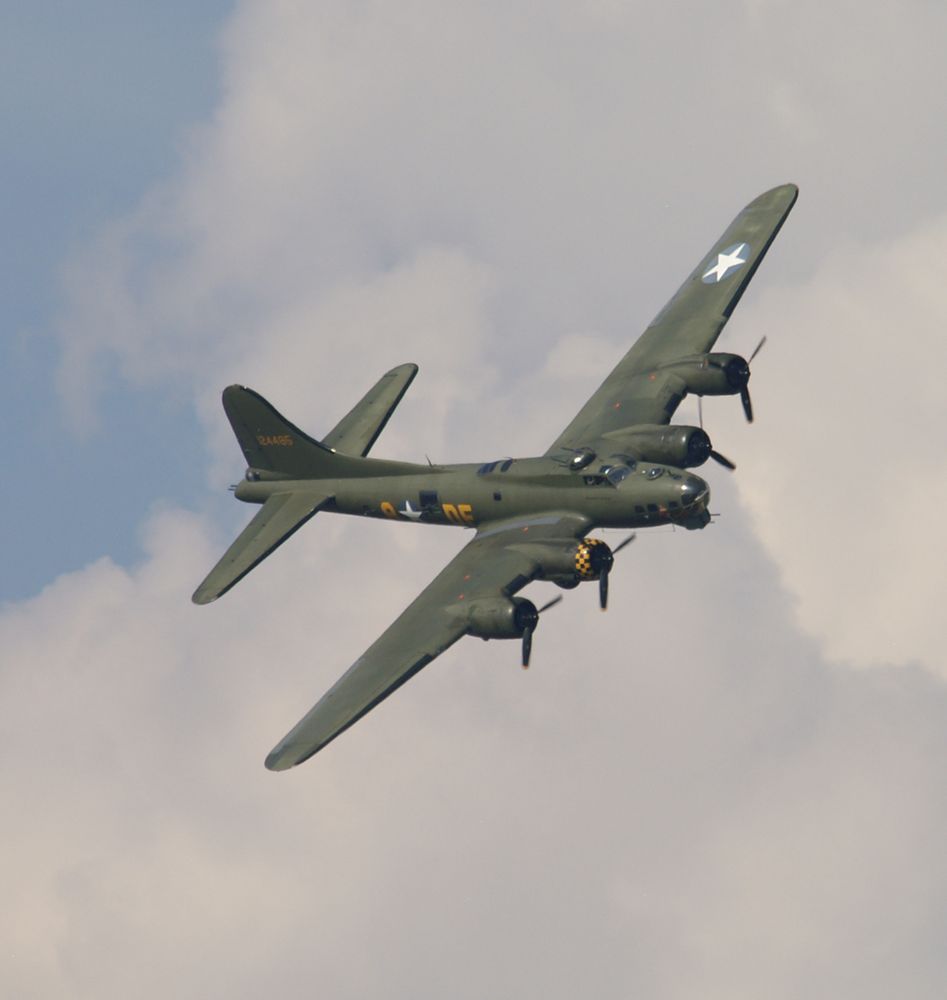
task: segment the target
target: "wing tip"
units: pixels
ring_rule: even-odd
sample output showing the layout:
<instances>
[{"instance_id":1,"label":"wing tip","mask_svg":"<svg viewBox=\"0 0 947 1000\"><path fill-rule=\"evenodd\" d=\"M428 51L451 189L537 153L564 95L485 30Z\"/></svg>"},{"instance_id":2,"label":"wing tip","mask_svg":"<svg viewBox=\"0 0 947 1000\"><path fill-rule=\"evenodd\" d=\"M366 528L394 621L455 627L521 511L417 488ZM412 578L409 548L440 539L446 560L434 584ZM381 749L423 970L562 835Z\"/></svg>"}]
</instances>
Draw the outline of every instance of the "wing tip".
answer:
<instances>
[{"instance_id":1,"label":"wing tip","mask_svg":"<svg viewBox=\"0 0 947 1000\"><path fill-rule=\"evenodd\" d=\"M786 212L794 204L799 194L799 186L792 182L788 182L772 188L764 192L751 202L749 207L758 205L762 207L777 206Z\"/></svg>"},{"instance_id":2,"label":"wing tip","mask_svg":"<svg viewBox=\"0 0 947 1000\"><path fill-rule=\"evenodd\" d=\"M389 370L386 374L388 376L393 376L406 375L410 374L412 378L419 372L419 366L415 363L410 362L406 363L400 364Z\"/></svg>"},{"instance_id":3,"label":"wing tip","mask_svg":"<svg viewBox=\"0 0 947 1000\"><path fill-rule=\"evenodd\" d=\"M294 766L296 762L288 758L285 754L282 747L277 747L268 754L264 762L266 769L274 772L287 770Z\"/></svg>"},{"instance_id":4,"label":"wing tip","mask_svg":"<svg viewBox=\"0 0 947 1000\"><path fill-rule=\"evenodd\" d=\"M295 754L293 744L279 743L267 756L264 763L266 768L271 771L285 771L297 766L310 759L322 746L318 746L308 752L300 754L297 746Z\"/></svg>"}]
</instances>

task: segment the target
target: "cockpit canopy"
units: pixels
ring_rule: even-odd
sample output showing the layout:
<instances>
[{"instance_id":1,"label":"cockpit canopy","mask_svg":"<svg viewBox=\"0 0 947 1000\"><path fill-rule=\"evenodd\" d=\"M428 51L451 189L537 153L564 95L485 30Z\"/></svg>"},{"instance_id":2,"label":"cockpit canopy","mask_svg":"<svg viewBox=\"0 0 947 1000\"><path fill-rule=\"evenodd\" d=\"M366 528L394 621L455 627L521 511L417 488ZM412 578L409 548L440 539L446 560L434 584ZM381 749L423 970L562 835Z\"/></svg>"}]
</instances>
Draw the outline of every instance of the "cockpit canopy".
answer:
<instances>
[{"instance_id":1,"label":"cockpit canopy","mask_svg":"<svg viewBox=\"0 0 947 1000\"><path fill-rule=\"evenodd\" d=\"M575 451L573 456L568 463L570 470L575 471L579 471L587 467L595 460L597 456L595 451L588 447L584 447Z\"/></svg>"},{"instance_id":2,"label":"cockpit canopy","mask_svg":"<svg viewBox=\"0 0 947 1000\"><path fill-rule=\"evenodd\" d=\"M627 461L612 465L603 465L597 473L584 475L584 480L587 485L607 485L617 489L635 470L638 464L630 457Z\"/></svg>"},{"instance_id":3,"label":"cockpit canopy","mask_svg":"<svg viewBox=\"0 0 947 1000\"><path fill-rule=\"evenodd\" d=\"M610 468L606 473L606 479L612 486L616 487L634 472L633 468L628 465L622 464Z\"/></svg>"}]
</instances>

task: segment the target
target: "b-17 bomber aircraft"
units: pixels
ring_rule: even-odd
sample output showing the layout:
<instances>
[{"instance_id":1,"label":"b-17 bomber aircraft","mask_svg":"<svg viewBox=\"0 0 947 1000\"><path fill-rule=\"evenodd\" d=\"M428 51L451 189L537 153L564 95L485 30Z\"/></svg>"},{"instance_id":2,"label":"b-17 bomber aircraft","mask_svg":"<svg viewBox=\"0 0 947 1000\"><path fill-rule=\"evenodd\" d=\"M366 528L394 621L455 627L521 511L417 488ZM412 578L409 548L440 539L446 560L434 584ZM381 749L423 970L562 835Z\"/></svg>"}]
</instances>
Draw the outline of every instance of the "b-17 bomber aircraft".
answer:
<instances>
[{"instance_id":1,"label":"b-17 bomber aircraft","mask_svg":"<svg viewBox=\"0 0 947 1000\"><path fill-rule=\"evenodd\" d=\"M797 187L789 183L762 194L742 211L573 420L540 456L473 464L421 465L366 457L418 370L412 363L391 369L320 442L303 433L253 390L234 384L223 391L223 405L249 467L235 497L262 507L194 593L193 602L205 605L225 593L319 511L473 528L475 536L267 756L266 767L282 771L308 760L463 636L521 640L523 666L527 666L541 609L517 593L534 580L547 580L569 590L585 580L598 582L600 606L605 609L614 553L604 541L588 536L596 528L640 529L667 524L700 530L710 522L708 483L690 471L711 458L732 469L734 464L715 451L704 428L669 424L685 395L740 395L747 420L753 420L749 362L739 355L711 350L798 196Z\"/></svg>"}]
</instances>

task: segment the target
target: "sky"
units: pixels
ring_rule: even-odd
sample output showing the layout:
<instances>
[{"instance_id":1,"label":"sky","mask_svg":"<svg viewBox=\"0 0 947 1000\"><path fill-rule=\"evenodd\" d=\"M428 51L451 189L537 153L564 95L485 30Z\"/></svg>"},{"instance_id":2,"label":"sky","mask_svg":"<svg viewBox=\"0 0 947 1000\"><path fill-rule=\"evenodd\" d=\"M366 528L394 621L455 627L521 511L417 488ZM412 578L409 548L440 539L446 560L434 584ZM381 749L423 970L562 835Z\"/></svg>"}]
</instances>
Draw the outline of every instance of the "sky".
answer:
<instances>
[{"instance_id":1,"label":"sky","mask_svg":"<svg viewBox=\"0 0 947 1000\"><path fill-rule=\"evenodd\" d=\"M943 269L947 261L942 5L750 1L724 4L363 2L122 5L102 1L3 11L5 180L3 385L15 475L2 495L6 565L0 608L0 741L5 757L1 992L22 998L253 997L306 990L333 997L471 997L942 998L947 982L947 668L941 643L947 483ZM248 384L318 437L390 366L413 360L421 371L373 452L381 457L460 462L542 453L746 202L787 180L800 185L801 197L718 344L746 355L767 336L753 367L754 424L731 397L704 401L704 426L739 469L705 468L718 518L705 532L644 531L617 559L608 614L598 612L595 586L576 589L540 623L529 672L519 670L516 643L462 641L307 765L276 775L262 768L265 754L466 540L460 532L319 516L219 602L198 609L189 596L250 515L227 491L244 467L219 403L227 383ZM527 593L542 604L554 589L538 582Z\"/></svg>"}]
</instances>

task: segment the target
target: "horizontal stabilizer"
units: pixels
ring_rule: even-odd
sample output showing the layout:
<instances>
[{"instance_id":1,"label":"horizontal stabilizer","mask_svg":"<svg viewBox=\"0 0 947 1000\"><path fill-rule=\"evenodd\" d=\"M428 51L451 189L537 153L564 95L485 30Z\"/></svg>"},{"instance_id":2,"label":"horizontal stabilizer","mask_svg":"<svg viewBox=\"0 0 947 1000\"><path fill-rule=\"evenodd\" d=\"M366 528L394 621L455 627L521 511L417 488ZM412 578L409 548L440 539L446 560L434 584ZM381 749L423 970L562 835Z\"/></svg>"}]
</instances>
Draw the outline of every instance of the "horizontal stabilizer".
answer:
<instances>
[{"instance_id":1,"label":"horizontal stabilizer","mask_svg":"<svg viewBox=\"0 0 947 1000\"><path fill-rule=\"evenodd\" d=\"M385 374L359 402L323 439L322 444L336 451L353 456L366 456L382 431L419 370L416 364L399 365Z\"/></svg>"},{"instance_id":2,"label":"horizontal stabilizer","mask_svg":"<svg viewBox=\"0 0 947 1000\"><path fill-rule=\"evenodd\" d=\"M273 495L269 498L211 571L192 596L193 603L206 604L217 599L231 588L316 513L329 496L324 494L290 492Z\"/></svg>"}]
</instances>

